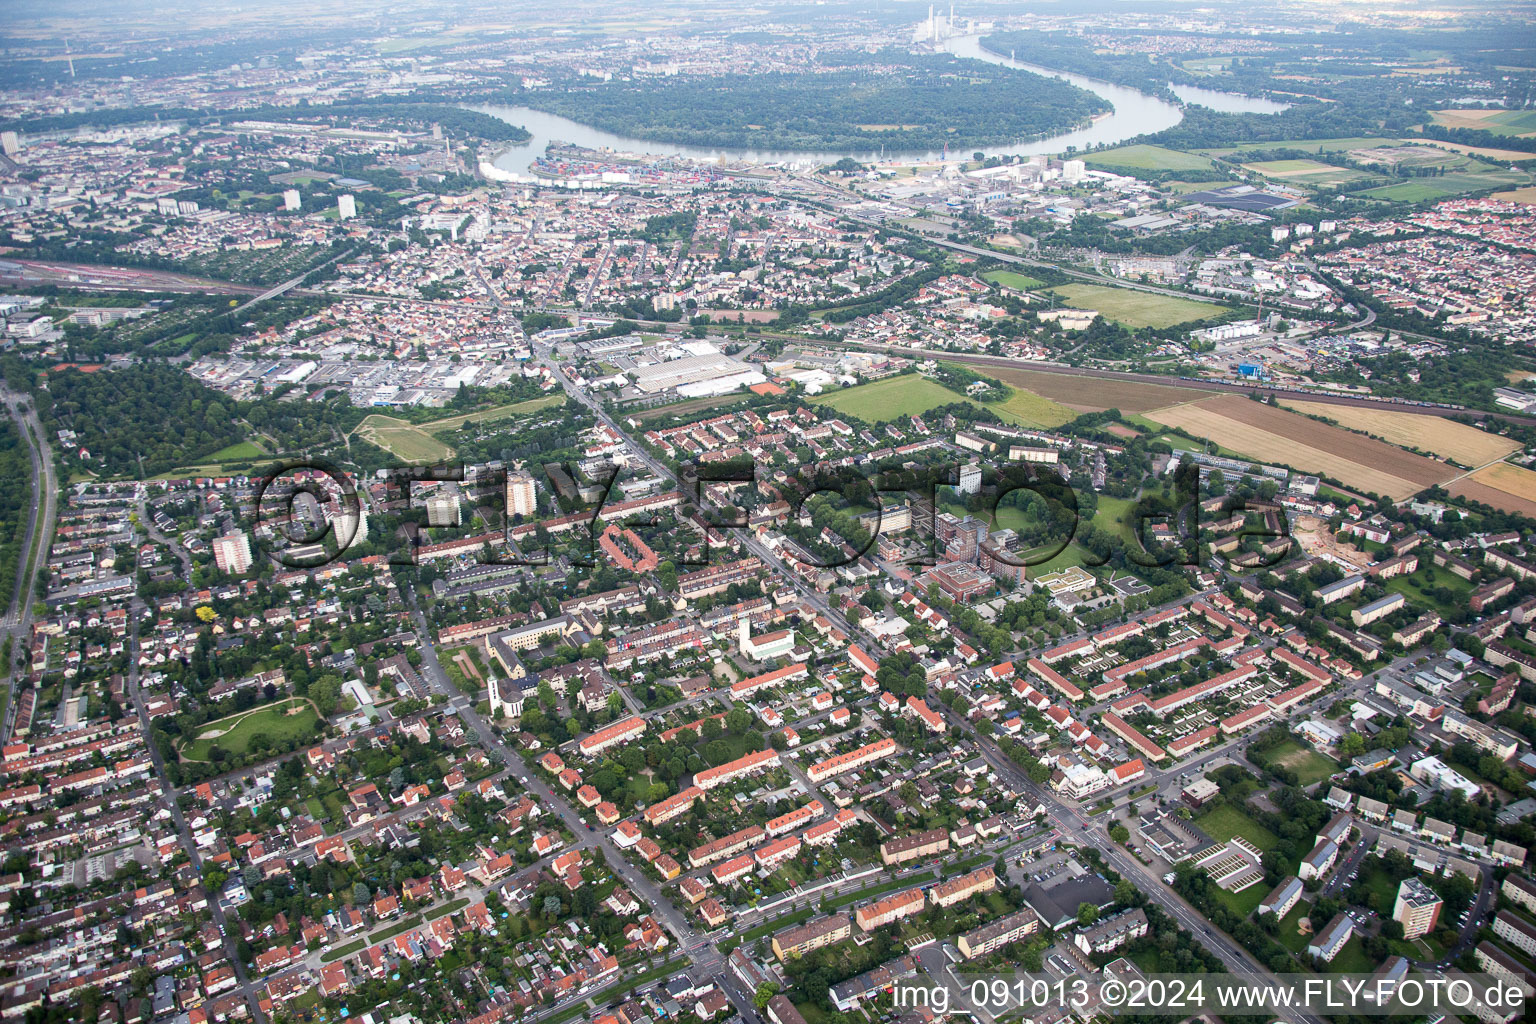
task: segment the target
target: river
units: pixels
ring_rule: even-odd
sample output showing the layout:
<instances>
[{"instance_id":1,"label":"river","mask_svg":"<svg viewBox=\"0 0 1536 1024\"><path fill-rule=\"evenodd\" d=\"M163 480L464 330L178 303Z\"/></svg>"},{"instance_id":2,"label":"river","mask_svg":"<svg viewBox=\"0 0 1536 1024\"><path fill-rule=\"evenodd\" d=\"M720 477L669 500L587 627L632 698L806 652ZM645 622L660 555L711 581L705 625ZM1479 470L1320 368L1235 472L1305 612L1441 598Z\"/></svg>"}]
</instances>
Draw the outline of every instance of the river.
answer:
<instances>
[{"instance_id":1,"label":"river","mask_svg":"<svg viewBox=\"0 0 1536 1024\"><path fill-rule=\"evenodd\" d=\"M494 159L495 168L521 176L529 176L531 164L554 141L590 149L656 156L678 156L701 160L816 166L849 156L862 162L937 162L945 156L941 151L909 152L801 152L680 145L619 135L560 116L522 106L476 106L480 110L527 129L533 136L528 143L509 147ZM1113 112L1082 128L1040 140L980 148L986 156L1046 155L1101 145L1113 145L1141 135L1160 131L1178 124L1184 115L1181 107L1125 86L1044 68L994 54L981 47L980 36L959 36L948 41L948 49L955 55L1057 78L1097 95L1113 107ZM1272 113L1285 107L1268 100L1183 86L1174 89L1183 100L1228 112ZM964 147L949 154L950 160L970 159L976 147Z\"/></svg>"}]
</instances>

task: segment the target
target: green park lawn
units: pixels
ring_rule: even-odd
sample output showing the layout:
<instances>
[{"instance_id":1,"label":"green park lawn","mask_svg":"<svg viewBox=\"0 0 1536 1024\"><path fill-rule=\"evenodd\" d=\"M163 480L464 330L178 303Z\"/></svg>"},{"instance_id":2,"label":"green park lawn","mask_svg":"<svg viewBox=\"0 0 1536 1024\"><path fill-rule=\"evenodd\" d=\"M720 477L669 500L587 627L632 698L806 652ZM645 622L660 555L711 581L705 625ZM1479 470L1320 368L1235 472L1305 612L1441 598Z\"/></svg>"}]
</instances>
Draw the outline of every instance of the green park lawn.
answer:
<instances>
[{"instance_id":1,"label":"green park lawn","mask_svg":"<svg viewBox=\"0 0 1536 1024\"><path fill-rule=\"evenodd\" d=\"M319 731L320 717L308 701L301 698L290 699L207 724L195 739L184 748L182 755L187 760L207 761L212 747L216 745L233 755L243 755L249 752L251 739L258 735L266 735L275 741L312 736Z\"/></svg>"}]
</instances>

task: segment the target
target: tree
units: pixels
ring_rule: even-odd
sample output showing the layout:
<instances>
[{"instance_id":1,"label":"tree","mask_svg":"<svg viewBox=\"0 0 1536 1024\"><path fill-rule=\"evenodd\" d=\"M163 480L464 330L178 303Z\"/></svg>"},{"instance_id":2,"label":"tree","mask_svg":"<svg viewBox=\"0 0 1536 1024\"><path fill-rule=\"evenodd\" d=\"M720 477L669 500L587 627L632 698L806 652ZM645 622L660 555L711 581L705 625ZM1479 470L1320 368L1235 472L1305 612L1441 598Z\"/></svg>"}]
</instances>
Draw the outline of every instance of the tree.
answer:
<instances>
[{"instance_id":1,"label":"tree","mask_svg":"<svg viewBox=\"0 0 1536 1024\"><path fill-rule=\"evenodd\" d=\"M1123 824L1117 823L1109 827L1109 835L1112 840L1123 845L1127 843L1130 837L1129 831Z\"/></svg>"},{"instance_id":2,"label":"tree","mask_svg":"<svg viewBox=\"0 0 1536 1024\"><path fill-rule=\"evenodd\" d=\"M1088 902L1079 903L1077 914L1077 919L1080 925L1085 927L1096 923L1099 918L1099 910L1097 906Z\"/></svg>"},{"instance_id":3,"label":"tree","mask_svg":"<svg viewBox=\"0 0 1536 1024\"><path fill-rule=\"evenodd\" d=\"M753 997L754 1006L759 1012L764 1011L769 1001L780 991L778 985L772 982L764 982L758 986Z\"/></svg>"},{"instance_id":4,"label":"tree","mask_svg":"<svg viewBox=\"0 0 1536 1024\"><path fill-rule=\"evenodd\" d=\"M1128 879L1121 879L1115 886L1114 891L1117 904L1130 905L1136 901L1137 887Z\"/></svg>"}]
</instances>

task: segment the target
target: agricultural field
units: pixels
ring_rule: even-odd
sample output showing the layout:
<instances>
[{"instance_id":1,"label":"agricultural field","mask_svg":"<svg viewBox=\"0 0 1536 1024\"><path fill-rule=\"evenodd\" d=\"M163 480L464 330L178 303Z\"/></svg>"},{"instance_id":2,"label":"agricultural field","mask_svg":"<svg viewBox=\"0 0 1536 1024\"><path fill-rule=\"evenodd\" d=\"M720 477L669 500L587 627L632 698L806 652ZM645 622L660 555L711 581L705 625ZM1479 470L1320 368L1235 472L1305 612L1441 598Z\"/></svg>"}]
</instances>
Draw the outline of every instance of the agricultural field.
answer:
<instances>
[{"instance_id":1,"label":"agricultural field","mask_svg":"<svg viewBox=\"0 0 1536 1024\"><path fill-rule=\"evenodd\" d=\"M1175 386L1083 376L1030 369L998 368L989 364L976 364L978 370L1014 386L1023 388L1080 412L1117 408L1126 413L1137 413L1179 402L1205 397L1210 393ZM954 358L955 362L967 362L962 358Z\"/></svg>"},{"instance_id":2,"label":"agricultural field","mask_svg":"<svg viewBox=\"0 0 1536 1024\"><path fill-rule=\"evenodd\" d=\"M1318 161L1307 159L1288 159L1244 164L1245 168L1271 178L1294 184L1309 185L1331 185L1364 179L1370 177L1367 173L1351 168L1338 167Z\"/></svg>"},{"instance_id":3,"label":"agricultural field","mask_svg":"<svg viewBox=\"0 0 1536 1024\"><path fill-rule=\"evenodd\" d=\"M983 279L1001 286L1021 291L1042 287L1045 283L1034 278L1018 272L1006 270L996 270L983 274Z\"/></svg>"},{"instance_id":4,"label":"agricultural field","mask_svg":"<svg viewBox=\"0 0 1536 1024\"><path fill-rule=\"evenodd\" d=\"M319 730L320 716L305 698L292 698L207 724L195 739L182 749L182 757L188 760L208 761L211 749L216 745L232 755L239 756L249 752L252 739L262 734L274 741L311 736Z\"/></svg>"},{"instance_id":5,"label":"agricultural field","mask_svg":"<svg viewBox=\"0 0 1536 1024\"><path fill-rule=\"evenodd\" d=\"M1478 501L1496 508L1529 516L1536 516L1536 471L1502 462L1484 468L1458 480L1447 488L1452 495Z\"/></svg>"},{"instance_id":6,"label":"agricultural field","mask_svg":"<svg viewBox=\"0 0 1536 1024\"><path fill-rule=\"evenodd\" d=\"M1438 177L1415 179L1367 189L1350 194L1361 197L1398 202L1423 202L1503 186L1523 186L1530 181L1529 175L1521 172L1491 170L1483 173L1465 172L1450 172Z\"/></svg>"},{"instance_id":7,"label":"agricultural field","mask_svg":"<svg viewBox=\"0 0 1536 1024\"><path fill-rule=\"evenodd\" d=\"M1090 284L1074 284L1051 289L1064 301L1076 308L1095 310L1107 318L1133 328L1146 327L1163 328L1219 315L1229 311L1230 307L1173 296Z\"/></svg>"},{"instance_id":8,"label":"agricultural field","mask_svg":"<svg viewBox=\"0 0 1536 1024\"><path fill-rule=\"evenodd\" d=\"M1494 134L1518 137L1536 137L1536 111L1524 110L1515 111L1472 109L1447 109L1432 111L1433 123L1449 127L1467 128L1487 131Z\"/></svg>"},{"instance_id":9,"label":"agricultural field","mask_svg":"<svg viewBox=\"0 0 1536 1024\"><path fill-rule=\"evenodd\" d=\"M930 378L908 374L833 392L811 399L812 404L828 404L842 413L873 423L885 422L904 416L921 415L932 409L957 402L967 402L992 410L1003 418L1026 426L1049 427L1059 426L1075 417L1073 410L1027 390L1011 387L1008 399L999 403L980 403L952 391Z\"/></svg>"},{"instance_id":10,"label":"agricultural field","mask_svg":"<svg viewBox=\"0 0 1536 1024\"><path fill-rule=\"evenodd\" d=\"M1519 188L1512 190L1493 194L1491 198L1498 200L1528 205L1536 205L1536 186Z\"/></svg>"},{"instance_id":11,"label":"agricultural field","mask_svg":"<svg viewBox=\"0 0 1536 1024\"><path fill-rule=\"evenodd\" d=\"M1221 396L1144 413L1146 419L1218 441L1224 446L1261 462L1286 465L1296 470L1330 476L1350 487L1402 499L1436 483L1444 483L1456 475L1455 469L1379 441L1238 396Z\"/></svg>"},{"instance_id":12,"label":"agricultural field","mask_svg":"<svg viewBox=\"0 0 1536 1024\"><path fill-rule=\"evenodd\" d=\"M1282 400L1282 406L1307 415L1325 417L1350 430L1368 434L1395 445L1426 451L1469 467L1477 467L1505 457L1521 447L1516 441L1441 417L1398 411L1306 401Z\"/></svg>"},{"instance_id":13,"label":"agricultural field","mask_svg":"<svg viewBox=\"0 0 1536 1024\"><path fill-rule=\"evenodd\" d=\"M1151 145L1131 145L1085 155L1084 159L1090 166L1156 171L1205 170L1213 166L1207 157Z\"/></svg>"},{"instance_id":14,"label":"agricultural field","mask_svg":"<svg viewBox=\"0 0 1536 1024\"><path fill-rule=\"evenodd\" d=\"M1350 137L1329 139L1306 139L1250 142L1242 143L1233 146L1217 147L1198 151L1205 154L1222 155L1249 150L1265 150L1288 149L1301 150L1313 153L1338 152L1364 147L1394 144L1397 140L1381 137Z\"/></svg>"}]
</instances>

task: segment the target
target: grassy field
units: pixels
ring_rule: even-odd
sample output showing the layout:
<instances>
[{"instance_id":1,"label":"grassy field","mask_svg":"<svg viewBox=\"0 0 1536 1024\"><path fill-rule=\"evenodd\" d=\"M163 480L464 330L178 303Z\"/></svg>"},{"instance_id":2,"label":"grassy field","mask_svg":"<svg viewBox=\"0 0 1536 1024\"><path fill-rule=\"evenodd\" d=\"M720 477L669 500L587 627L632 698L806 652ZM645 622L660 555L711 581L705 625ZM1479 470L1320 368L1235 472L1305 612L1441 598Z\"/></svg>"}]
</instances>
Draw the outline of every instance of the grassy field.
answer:
<instances>
[{"instance_id":1,"label":"grassy field","mask_svg":"<svg viewBox=\"0 0 1536 1024\"><path fill-rule=\"evenodd\" d=\"M251 441L243 441L230 445L215 452L208 456L206 461L210 463L216 463L254 460L270 454L261 446Z\"/></svg>"},{"instance_id":2,"label":"grassy field","mask_svg":"<svg viewBox=\"0 0 1536 1024\"><path fill-rule=\"evenodd\" d=\"M402 461L409 463L419 463L443 461L453 456L453 449L416 426L400 419L380 414L371 414L364 419L354 431L355 435L384 449Z\"/></svg>"},{"instance_id":3,"label":"grassy field","mask_svg":"<svg viewBox=\"0 0 1536 1024\"><path fill-rule=\"evenodd\" d=\"M1038 425L1044 427L1058 427L1075 418L1078 414L1067 407L1028 390L1009 386L1009 397L1001 403L991 403L986 406L1008 419L1013 419L1025 425Z\"/></svg>"},{"instance_id":4,"label":"grassy field","mask_svg":"<svg viewBox=\"0 0 1536 1024\"><path fill-rule=\"evenodd\" d=\"M524 415L564 404L565 397L562 391L537 398L438 420L418 425L418 429L430 434L435 434L450 430L456 430L468 423L487 423L520 415Z\"/></svg>"},{"instance_id":5,"label":"grassy field","mask_svg":"<svg viewBox=\"0 0 1536 1024\"><path fill-rule=\"evenodd\" d=\"M1016 290L1025 291L1043 286L1044 283L1034 278L1018 272L1005 270L996 270L982 275L985 280Z\"/></svg>"},{"instance_id":6,"label":"grassy field","mask_svg":"<svg viewBox=\"0 0 1536 1024\"><path fill-rule=\"evenodd\" d=\"M1211 162L1207 157L1151 145L1131 145L1085 155L1084 159L1090 166L1147 170L1203 170L1211 168Z\"/></svg>"},{"instance_id":7,"label":"grassy field","mask_svg":"<svg viewBox=\"0 0 1536 1024\"><path fill-rule=\"evenodd\" d=\"M1374 970L1378 964L1364 951L1362 937L1358 933L1352 936L1326 967L1326 972L1336 974L1366 974Z\"/></svg>"},{"instance_id":8,"label":"grassy field","mask_svg":"<svg viewBox=\"0 0 1536 1024\"><path fill-rule=\"evenodd\" d=\"M1409 575L1393 577L1384 584L1389 592L1401 593L1410 601L1423 607L1434 608L1443 618L1448 617L1456 607L1463 605L1472 587L1471 583L1445 569L1436 569L1425 562L1419 570ZM1438 600L1430 594L1430 588L1444 587L1452 592L1453 598L1449 602ZM1434 574L1432 582L1427 576L1432 570Z\"/></svg>"},{"instance_id":9,"label":"grassy field","mask_svg":"<svg viewBox=\"0 0 1536 1024\"><path fill-rule=\"evenodd\" d=\"M1225 842L1236 836L1240 836L1265 852L1278 845L1279 840L1273 833L1250 817L1242 810L1229 804L1222 804L1197 817L1195 823L1216 842Z\"/></svg>"},{"instance_id":10,"label":"grassy field","mask_svg":"<svg viewBox=\"0 0 1536 1024\"><path fill-rule=\"evenodd\" d=\"M1399 446L1428 451L1467 466L1480 466L1519 450L1519 443L1511 439L1441 417L1318 402L1282 400L1283 406L1305 414L1329 419L1348 429L1368 434Z\"/></svg>"},{"instance_id":11,"label":"grassy field","mask_svg":"<svg viewBox=\"0 0 1536 1024\"><path fill-rule=\"evenodd\" d=\"M957 402L965 402L992 410L1003 418L1025 426L1054 427L1069 421L1076 415L1072 410L1026 390L1011 387L1009 397L1001 403L980 403L952 391L930 378L911 373L834 391L809 400L814 404L829 405L839 412L872 423L880 423L911 415L920 416L932 409Z\"/></svg>"},{"instance_id":12,"label":"grassy field","mask_svg":"<svg viewBox=\"0 0 1536 1024\"><path fill-rule=\"evenodd\" d=\"M1304 787L1326 779L1338 770L1338 763L1306 747L1294 740L1288 740L1278 745L1269 752L1270 759L1295 772L1298 777L1299 784Z\"/></svg>"},{"instance_id":13,"label":"grassy field","mask_svg":"<svg viewBox=\"0 0 1536 1024\"><path fill-rule=\"evenodd\" d=\"M1310 938L1310 932L1303 933L1299 930L1301 921L1309 916L1311 904L1302 899L1280 923L1278 940L1285 948L1294 953L1304 952Z\"/></svg>"},{"instance_id":14,"label":"grassy field","mask_svg":"<svg viewBox=\"0 0 1536 1024\"><path fill-rule=\"evenodd\" d=\"M1107 318L1130 327L1147 327L1162 328L1218 315L1228 311L1229 307L1172 296L1089 284L1075 284L1052 289L1056 294L1074 307L1095 310Z\"/></svg>"},{"instance_id":15,"label":"grassy field","mask_svg":"<svg viewBox=\"0 0 1536 1024\"><path fill-rule=\"evenodd\" d=\"M275 741L296 737L306 737L316 733L320 725L319 715L307 701L301 698L293 698L207 724L196 739L183 748L182 756L188 760L206 761L212 746L217 745L233 755L242 755L249 752L251 738L262 733Z\"/></svg>"},{"instance_id":16,"label":"grassy field","mask_svg":"<svg viewBox=\"0 0 1536 1024\"><path fill-rule=\"evenodd\" d=\"M1215 891L1219 900L1240 917L1246 919L1252 914L1268 893L1269 887L1261 881L1237 893L1216 887Z\"/></svg>"},{"instance_id":17,"label":"grassy field","mask_svg":"<svg viewBox=\"0 0 1536 1024\"><path fill-rule=\"evenodd\" d=\"M388 451L406 463L438 462L451 458L455 450L432 435L456 430L469 422L486 423L532 413L563 404L565 399L563 394L552 394L533 399L416 424L384 414L370 414L353 430L356 435Z\"/></svg>"}]
</instances>

